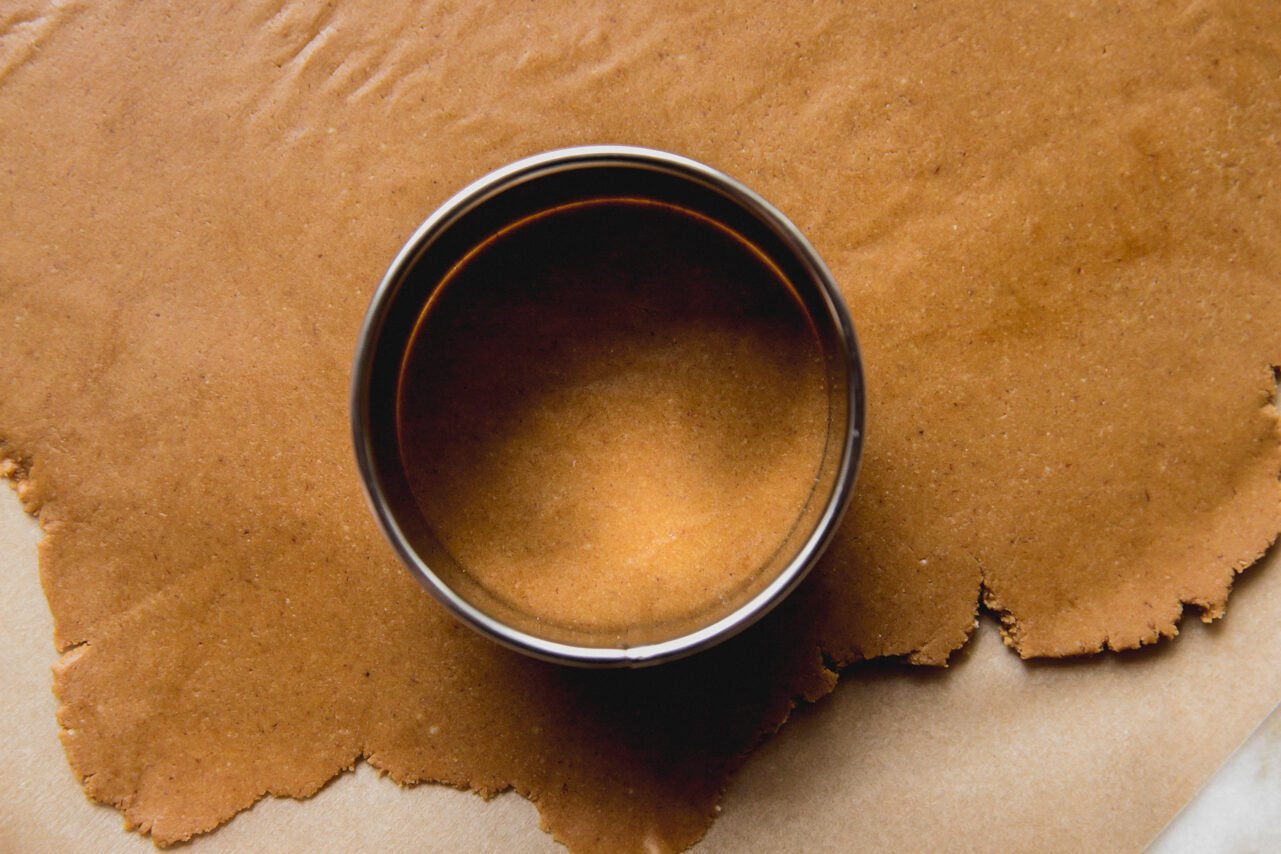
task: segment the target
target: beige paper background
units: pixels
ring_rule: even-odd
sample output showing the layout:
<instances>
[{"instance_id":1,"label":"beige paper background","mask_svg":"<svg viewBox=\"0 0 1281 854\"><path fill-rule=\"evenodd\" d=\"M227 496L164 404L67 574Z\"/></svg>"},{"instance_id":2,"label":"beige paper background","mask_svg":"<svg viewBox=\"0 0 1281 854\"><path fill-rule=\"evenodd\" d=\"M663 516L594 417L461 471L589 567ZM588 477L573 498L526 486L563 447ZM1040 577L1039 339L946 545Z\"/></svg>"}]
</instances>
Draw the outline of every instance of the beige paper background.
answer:
<instances>
[{"instance_id":1,"label":"beige paper background","mask_svg":"<svg viewBox=\"0 0 1281 854\"><path fill-rule=\"evenodd\" d=\"M749 762L726 796L721 817L697 850L705 852L823 850L934 850L1141 851L1281 698L1281 568L1275 552L1239 580L1226 620L1208 627L1190 619L1179 641L1135 653L1064 662L1025 663L1003 648L994 626L986 621L947 671L875 663L848 670L834 694L813 708L805 708ZM0 495L0 598L6 610L0 628L0 736L7 748L0 769L0 851L127 852L154 850L150 841L123 831L118 812L86 801L61 752L50 685L51 621L39 587L36 557L39 530L6 489ZM362 764L307 801L266 800L221 829L186 846L193 854L389 850L450 851L559 851L539 829L534 807L511 793L486 802L471 794L429 785L405 791Z\"/></svg>"}]
</instances>

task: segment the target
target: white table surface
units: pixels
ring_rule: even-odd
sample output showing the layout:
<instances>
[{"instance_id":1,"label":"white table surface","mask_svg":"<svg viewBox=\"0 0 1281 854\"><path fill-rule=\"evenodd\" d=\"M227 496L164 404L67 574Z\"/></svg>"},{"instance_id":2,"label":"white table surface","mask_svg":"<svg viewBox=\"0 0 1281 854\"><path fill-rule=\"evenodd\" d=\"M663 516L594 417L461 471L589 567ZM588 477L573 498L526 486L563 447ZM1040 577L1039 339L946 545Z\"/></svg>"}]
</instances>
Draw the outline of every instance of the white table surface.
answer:
<instances>
[{"instance_id":1,"label":"white table surface","mask_svg":"<svg viewBox=\"0 0 1281 854\"><path fill-rule=\"evenodd\" d=\"M1187 852L1223 852L1227 854L1261 854L1281 851L1281 708L1272 714L1219 770L1199 793L1170 824L1149 849L1149 854L1183 854Z\"/></svg>"}]
</instances>

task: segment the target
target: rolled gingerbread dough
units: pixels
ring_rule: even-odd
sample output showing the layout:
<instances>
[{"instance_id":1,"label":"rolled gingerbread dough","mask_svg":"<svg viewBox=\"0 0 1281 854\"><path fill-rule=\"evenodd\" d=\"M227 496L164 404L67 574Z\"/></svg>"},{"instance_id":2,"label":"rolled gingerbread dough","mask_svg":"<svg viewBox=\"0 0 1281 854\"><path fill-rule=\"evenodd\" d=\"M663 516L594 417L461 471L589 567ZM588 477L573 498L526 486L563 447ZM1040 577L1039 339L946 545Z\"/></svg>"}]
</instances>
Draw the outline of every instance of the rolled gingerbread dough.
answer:
<instances>
[{"instance_id":1,"label":"rolled gingerbread dough","mask_svg":"<svg viewBox=\"0 0 1281 854\"><path fill-rule=\"evenodd\" d=\"M1234 574L1254 561L1281 527L1272 366L1281 363L1281 148L1281 12L1271 3L1005 5L872 2L829 7L787 3L514 6L253 3L226 12L19 1L0 11L0 446L25 502L44 525L40 568L63 656L54 677L68 758L88 791L163 845L212 829L267 793L305 797L362 757L400 782L436 780L488 794L512 787L536 803L550 832L576 850L682 849L704 834L728 775L795 705L830 691L840 666L879 655L939 664L969 636L980 600L1001 617L1007 641L1026 657L1133 648L1174 633L1185 603L1220 615ZM863 339L871 402L865 461L855 504L823 566L777 613L732 643L678 665L631 674L560 670L501 651L451 620L403 573L367 517L347 443L345 392L356 327L381 270L419 220L465 181L523 154L584 141L640 143L691 155L741 178L779 206L811 237L839 280Z\"/></svg>"}]
</instances>

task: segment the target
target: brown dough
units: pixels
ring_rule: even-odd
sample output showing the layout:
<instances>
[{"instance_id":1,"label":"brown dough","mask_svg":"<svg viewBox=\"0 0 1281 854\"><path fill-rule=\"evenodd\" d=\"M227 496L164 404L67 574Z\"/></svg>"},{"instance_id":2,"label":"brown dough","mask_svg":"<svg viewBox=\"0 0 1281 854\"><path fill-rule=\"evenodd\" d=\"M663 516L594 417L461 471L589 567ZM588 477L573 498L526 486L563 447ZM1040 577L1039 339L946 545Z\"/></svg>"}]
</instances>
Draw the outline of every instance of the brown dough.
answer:
<instances>
[{"instance_id":1,"label":"brown dough","mask_svg":"<svg viewBox=\"0 0 1281 854\"><path fill-rule=\"evenodd\" d=\"M709 4L521 6L264 3L204 14L119 3L6 5L0 23L0 438L28 507L41 513L41 571L64 657L55 675L69 759L90 793L164 844L213 828L266 793L305 796L362 756L400 781L438 780L488 793L512 786L536 802L551 832L577 850L681 848L702 835L729 772L794 704L831 690L834 666L881 654L939 664L967 638L980 595L1005 618L1009 641L1029 657L1129 648L1173 633L1184 602L1220 614L1234 573L1254 561L1281 526L1277 473L1281 464L1269 366L1281 362L1281 151L1281 8L1272 2L1052 6L870 2L836 7L742 1L728 13ZM638 674L558 670L499 650L446 617L397 565L364 510L346 436L346 380L356 328L379 272L421 218L463 182L525 153L593 140L648 144L698 157L746 181L785 210L815 242L843 287L863 338L871 398L868 446L856 503L826 564L778 613L729 645L684 663Z\"/></svg>"},{"instance_id":2,"label":"brown dough","mask_svg":"<svg viewBox=\"0 0 1281 854\"><path fill-rule=\"evenodd\" d=\"M590 203L539 218L497 238L450 276L420 319L400 373L397 436L407 478L422 515L478 587L532 621L525 629L544 633L549 625L592 630L598 639L627 643L626 630L690 620L706 625L747 590L769 582L769 568L814 489L827 435L828 392L822 346L808 315L783 278L730 234L668 206Z\"/></svg>"}]
</instances>

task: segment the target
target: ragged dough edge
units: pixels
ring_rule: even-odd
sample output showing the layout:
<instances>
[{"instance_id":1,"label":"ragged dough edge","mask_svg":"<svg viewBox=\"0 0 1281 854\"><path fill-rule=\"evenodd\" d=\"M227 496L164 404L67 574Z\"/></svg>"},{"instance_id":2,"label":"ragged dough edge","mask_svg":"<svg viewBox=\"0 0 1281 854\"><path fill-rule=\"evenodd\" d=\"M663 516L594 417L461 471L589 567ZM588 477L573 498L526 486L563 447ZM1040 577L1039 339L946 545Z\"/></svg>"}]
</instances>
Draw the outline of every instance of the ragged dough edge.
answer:
<instances>
[{"instance_id":1,"label":"ragged dough edge","mask_svg":"<svg viewBox=\"0 0 1281 854\"><path fill-rule=\"evenodd\" d=\"M999 621L1004 642L1023 658L1070 656L1131 649L1175 637L1187 605L1199 610L1206 623L1223 616L1234 577L1256 563L1276 540L1281 526L1281 479L1277 484L1277 528L1249 559L1236 561L1220 598L1190 597L1178 599L1177 613L1170 621L1151 625L1152 632L1135 643L1119 642L1109 634L1070 650L1034 651L1027 647L1017 615L1007 609L987 583L987 573L979 565L979 590L973 616L965 626L940 627L936 636L911 649L853 650L837 658L821 647L815 647L815 662L800 693L782 699L774 714L763 723L756 736L733 757L697 833L656 850L682 851L702 840L720 813L722 800L738 771L762 744L777 734L800 705L816 703L833 691L844 668L871 658L892 658L916 665L946 667L952 654L966 645L977 625L980 612L986 611ZM301 800L311 797L363 761L398 784L408 787L428 782L474 793L487 800L511 789L539 809L539 827L567 848L576 841L559 832L542 808L539 791L522 781L403 777L381 767L378 751L367 748L304 787L264 787L243 805L221 812L198 824L184 823L182 832L172 833L164 829L165 817L139 811L132 796L112 797L95 786L94 772L83 773L75 757L74 732L63 725L66 703L59 689L59 722L65 751L89 798L120 810L126 828L150 837L159 848L180 844L214 830L268 796ZM34 460L0 438L0 476L10 480L26 512L40 519L45 536L56 533L47 529L41 516L48 500L31 476ZM55 688L61 685L63 674L90 650L86 640L65 649L54 668ZM1276 395L1265 409L1281 451L1281 417L1275 409Z\"/></svg>"},{"instance_id":2,"label":"ragged dough edge","mask_svg":"<svg viewBox=\"0 0 1281 854\"><path fill-rule=\"evenodd\" d=\"M981 595L976 598L974 610L969 621L963 628L947 633L937 634L927 642L916 648L901 654L884 652L866 658L900 658L910 664L918 666L927 666L948 668L952 654L966 646L978 625L982 602Z\"/></svg>"},{"instance_id":3,"label":"ragged dough edge","mask_svg":"<svg viewBox=\"0 0 1281 854\"><path fill-rule=\"evenodd\" d=\"M33 462L32 458L17 449L7 440L0 436L0 478L6 479L14 490L26 513L39 519L43 500L31 475Z\"/></svg>"},{"instance_id":4,"label":"ragged dough edge","mask_svg":"<svg viewBox=\"0 0 1281 854\"><path fill-rule=\"evenodd\" d=\"M1113 633L1105 633L1093 641L1082 641L1072 647L1035 648L1017 615L1003 604L996 593L984 583L982 590L982 608L998 621L1002 642L1025 660L1044 658L1063 658L1093 655L1104 651L1121 652L1138 649L1176 638L1183 619L1189 607L1196 611L1203 623L1211 623L1225 616L1227 603L1236 577L1258 563L1277 542L1278 535L1274 534L1249 558L1230 563L1231 574L1224 586L1220 596L1209 598L1181 595L1172 602L1174 615L1166 620L1148 623L1146 632L1134 635L1133 640L1119 638Z\"/></svg>"},{"instance_id":5,"label":"ragged dough edge","mask_svg":"<svg viewBox=\"0 0 1281 854\"><path fill-rule=\"evenodd\" d=\"M1047 646L1031 637L1017 614L1001 600L1000 595L988 582L990 575L981 564L981 607L998 621L1003 643L1025 660L1040 658L1062 658L1093 655L1104 651L1121 652L1138 649L1178 637L1180 624L1190 606L1205 624L1225 617L1227 604L1236 578L1262 560L1281 538L1281 405L1281 366L1273 363L1270 367L1273 383L1266 403L1259 413L1269 421L1272 435L1273 481L1271 508L1261 508L1258 513L1270 513L1269 533L1245 549L1247 556L1225 561L1213 567L1226 572L1226 578L1221 588L1212 595L1181 594L1167 603L1170 615L1162 620L1148 621L1145 631L1120 633L1114 630L1069 646Z\"/></svg>"},{"instance_id":6,"label":"ragged dough edge","mask_svg":"<svg viewBox=\"0 0 1281 854\"><path fill-rule=\"evenodd\" d=\"M805 704L815 704L830 694L836 688L842 666L833 661L820 648L815 647L812 653L813 659L812 666L798 692L781 699L770 718L759 728L755 736L736 755L732 757L696 833L678 841L672 846L665 846L656 840L646 842L646 854L674 854L688 849L702 840L722 812L722 803L732 782L751 755L782 729L796 709ZM519 784L512 784L511 788L534 805L539 810L539 828L551 836L554 841L572 850L574 840L558 832L548 818L539 802L538 794Z\"/></svg>"},{"instance_id":7,"label":"ragged dough edge","mask_svg":"<svg viewBox=\"0 0 1281 854\"><path fill-rule=\"evenodd\" d=\"M360 757L355 755L317 775L301 786L269 785L257 790L248 798L232 807L212 812L195 822L189 815L170 816L152 809L141 809L136 802L140 787L131 786L126 794L113 794L100 783L97 771L85 768L85 759L76 746L77 732L72 728L69 716L72 705L81 701L77 698L69 698L65 686L66 673L94 650L92 642L86 641L76 645L61 655L53 667L54 692L58 699L57 719L60 729L59 736L72 771L76 775L87 798L93 802L118 810L123 820L123 828L149 838L157 848L167 848L185 843L217 829L268 796L302 801L313 796L347 772L354 770ZM169 829L171 823L181 827L181 831L176 832Z\"/></svg>"},{"instance_id":8,"label":"ragged dough edge","mask_svg":"<svg viewBox=\"0 0 1281 854\"><path fill-rule=\"evenodd\" d=\"M1161 621L1148 621L1145 633L1133 634L1133 639L1118 638L1114 633L1106 632L1093 641L1082 641L1073 646L1045 648L1034 646L1017 615L1003 605L999 597L985 582L982 589L982 607L998 621L1002 642L1025 660L1044 658L1063 658L1094 655L1105 651L1125 652L1157 644L1164 640L1172 640L1178 636L1181 623L1190 606L1197 613L1203 623L1211 623L1225 616L1227 604L1236 577L1258 563L1278 541L1278 535L1274 533L1251 557L1236 561L1229 565L1231 573L1219 596L1212 598L1179 595L1172 603L1173 616Z\"/></svg>"},{"instance_id":9,"label":"ragged dough edge","mask_svg":"<svg viewBox=\"0 0 1281 854\"><path fill-rule=\"evenodd\" d=\"M468 778L400 776L382 766L377 750L367 748L314 779L310 785L295 787L264 786L242 805L214 813L199 822L182 821L182 832L168 831L166 817L138 807L135 793L116 796L99 786L94 770L85 770L75 743L77 733L71 726L65 680L67 673L91 652L91 640L81 640L64 648L53 668L54 686L59 702L57 715L64 752L88 799L120 811L125 829L147 836L159 849L179 845L211 832L269 796L299 800L310 798L364 761L397 784L407 787L430 783L472 792L487 800L510 790L527 799L540 811L539 827L566 848L578 841L561 834L542 809L538 790L519 780L509 781ZM802 704L816 704L833 691L844 668L871 658L895 658L914 664L946 667L951 653L965 645L978 622L975 615L964 627L952 626L917 647L901 649L854 650L837 658L821 647L814 647L812 667L799 681L798 692L781 699L750 742L732 758L696 833L655 850L679 852L700 842L720 814L725 794L743 765L761 745L776 735ZM25 511L38 518L47 502L31 477L34 460L0 439L0 475L11 480ZM44 544L55 532L42 525Z\"/></svg>"},{"instance_id":10,"label":"ragged dough edge","mask_svg":"<svg viewBox=\"0 0 1281 854\"><path fill-rule=\"evenodd\" d=\"M448 786L460 791L468 791L488 800L511 790L527 800L539 810L539 827L558 843L568 848L580 841L559 832L554 822L549 820L541 807L539 790L519 780L505 781L471 778L454 778L407 775L400 775L382 766L378 752L367 747L348 763L336 768L313 786L296 789L265 788L256 793L251 802L180 834L167 834L162 825L164 819L140 813L129 798L104 798L94 789L93 774L84 775L82 780L87 796L120 810L125 820L125 828L149 837L160 849L181 844L215 829L267 797L286 797L301 800L311 797L363 762L398 785L408 788L424 783ZM805 678L799 692L780 701L776 712L752 740L731 760L718 791L702 821L696 834L677 840L670 846L659 843L653 850L657 852L679 852L697 844L706 834L721 812L721 803L733 778L752 754L787 723L794 711L803 704L816 703L833 691L838 681L839 667L815 647L814 665ZM81 646L66 653L59 665L72 665L83 651Z\"/></svg>"},{"instance_id":11,"label":"ragged dough edge","mask_svg":"<svg viewBox=\"0 0 1281 854\"><path fill-rule=\"evenodd\" d=\"M87 638L69 643L58 643L59 656L52 667L53 689L58 701L56 716L59 727L59 738L71 769L76 776L87 798L99 804L111 807L120 812L125 830L137 831L150 838L160 849L189 841L194 837L214 830L267 795L286 796L300 799L312 796L344 771L354 769L354 763L335 770L306 791L276 791L269 788L243 806L216 817L205 825L180 834L166 835L155 831L156 816L141 814L134 806L133 797L111 797L96 785L96 772L84 770L75 745L76 731L68 724L69 704L63 689L65 674L90 652L91 644ZM0 479L6 480L15 492L24 512L36 519L41 531L39 562L43 573L44 552L59 527L48 515L51 496L44 480L38 477L39 468L35 458L0 435Z\"/></svg>"}]
</instances>

